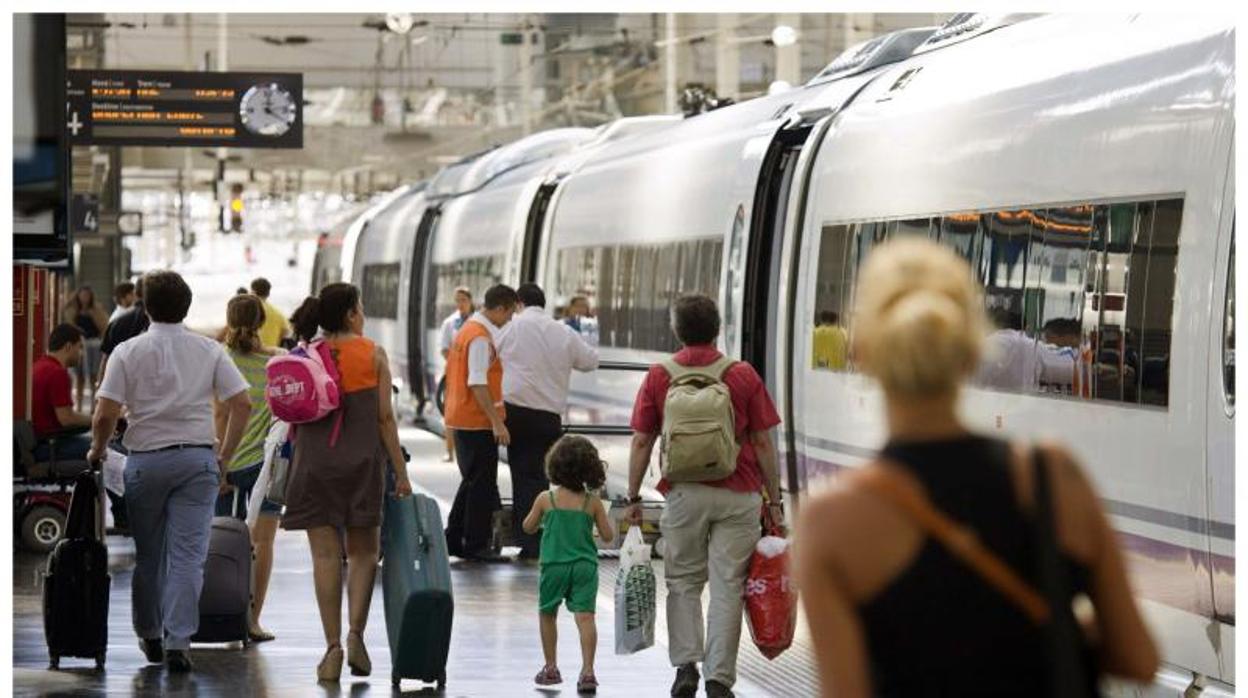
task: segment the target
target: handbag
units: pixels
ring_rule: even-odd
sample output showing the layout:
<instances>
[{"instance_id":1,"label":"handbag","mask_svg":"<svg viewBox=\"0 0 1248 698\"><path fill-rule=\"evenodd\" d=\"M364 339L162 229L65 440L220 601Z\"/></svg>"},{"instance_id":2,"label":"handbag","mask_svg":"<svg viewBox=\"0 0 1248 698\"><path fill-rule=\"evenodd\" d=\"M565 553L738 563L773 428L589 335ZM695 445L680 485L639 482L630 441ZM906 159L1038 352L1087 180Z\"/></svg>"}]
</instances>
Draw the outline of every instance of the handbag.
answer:
<instances>
[{"instance_id":1,"label":"handbag","mask_svg":"<svg viewBox=\"0 0 1248 698\"><path fill-rule=\"evenodd\" d=\"M756 544L750 563L744 590L744 599L747 623L753 640L760 653L768 659L774 659L791 646L795 634L797 617L797 592L791 576L790 547L779 526L773 518L769 507L764 504L764 534ZM763 494L765 503L768 497L764 490Z\"/></svg>"}]
</instances>

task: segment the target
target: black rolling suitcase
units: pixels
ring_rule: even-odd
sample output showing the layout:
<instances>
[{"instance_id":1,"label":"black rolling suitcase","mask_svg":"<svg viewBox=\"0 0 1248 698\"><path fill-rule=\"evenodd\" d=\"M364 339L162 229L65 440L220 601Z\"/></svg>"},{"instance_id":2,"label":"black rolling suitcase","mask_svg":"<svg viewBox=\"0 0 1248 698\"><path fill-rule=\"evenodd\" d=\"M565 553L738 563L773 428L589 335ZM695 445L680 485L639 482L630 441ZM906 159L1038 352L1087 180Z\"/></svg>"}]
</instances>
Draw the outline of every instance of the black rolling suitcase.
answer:
<instances>
[{"instance_id":1,"label":"black rolling suitcase","mask_svg":"<svg viewBox=\"0 0 1248 698\"><path fill-rule=\"evenodd\" d=\"M213 517L208 554L204 569L204 581L199 603L200 617L198 631L190 640L200 643L221 643L238 641L247 646L252 594L252 569L253 552L248 528L245 522L232 517Z\"/></svg>"},{"instance_id":2,"label":"black rolling suitcase","mask_svg":"<svg viewBox=\"0 0 1248 698\"><path fill-rule=\"evenodd\" d=\"M103 492L102 477L97 465L76 477L66 528L66 534L49 555L43 588L43 604L44 626L51 668L58 669L61 657L94 658L97 669L103 669L106 657L108 612L111 578L108 572L108 554L104 541Z\"/></svg>"}]
</instances>

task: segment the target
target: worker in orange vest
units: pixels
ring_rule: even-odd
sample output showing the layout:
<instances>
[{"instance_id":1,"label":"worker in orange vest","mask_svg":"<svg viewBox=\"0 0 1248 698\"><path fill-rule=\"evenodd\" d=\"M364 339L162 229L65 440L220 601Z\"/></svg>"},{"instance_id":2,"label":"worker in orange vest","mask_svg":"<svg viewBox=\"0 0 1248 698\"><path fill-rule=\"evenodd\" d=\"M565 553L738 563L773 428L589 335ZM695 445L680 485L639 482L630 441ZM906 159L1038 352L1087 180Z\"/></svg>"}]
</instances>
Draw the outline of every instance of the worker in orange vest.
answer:
<instances>
[{"instance_id":1,"label":"worker in orange vest","mask_svg":"<svg viewBox=\"0 0 1248 698\"><path fill-rule=\"evenodd\" d=\"M482 308L466 321L453 340L447 358L445 416L445 425L453 430L458 465L462 478L448 520L446 531L449 554L476 561L502 561L501 557L489 547L493 513L502 507L497 484L498 446L509 444L510 436L505 425L502 398L502 367L496 347L497 332L511 320L518 303L517 293L510 286L499 284L486 291Z\"/></svg>"}]
</instances>

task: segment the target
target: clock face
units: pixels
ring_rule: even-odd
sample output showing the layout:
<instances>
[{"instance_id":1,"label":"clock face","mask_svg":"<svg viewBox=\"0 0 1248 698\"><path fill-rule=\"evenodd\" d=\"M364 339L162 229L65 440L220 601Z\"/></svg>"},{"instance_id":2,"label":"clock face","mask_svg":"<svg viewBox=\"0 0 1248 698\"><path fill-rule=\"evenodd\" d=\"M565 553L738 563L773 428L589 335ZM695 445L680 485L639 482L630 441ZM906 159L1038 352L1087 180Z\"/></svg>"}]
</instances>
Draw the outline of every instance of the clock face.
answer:
<instances>
[{"instance_id":1,"label":"clock face","mask_svg":"<svg viewBox=\"0 0 1248 698\"><path fill-rule=\"evenodd\" d=\"M295 122L297 110L294 98L288 90L275 83L253 85L244 94L240 102L240 116L244 127L253 134L269 137L279 137L285 134Z\"/></svg>"}]
</instances>

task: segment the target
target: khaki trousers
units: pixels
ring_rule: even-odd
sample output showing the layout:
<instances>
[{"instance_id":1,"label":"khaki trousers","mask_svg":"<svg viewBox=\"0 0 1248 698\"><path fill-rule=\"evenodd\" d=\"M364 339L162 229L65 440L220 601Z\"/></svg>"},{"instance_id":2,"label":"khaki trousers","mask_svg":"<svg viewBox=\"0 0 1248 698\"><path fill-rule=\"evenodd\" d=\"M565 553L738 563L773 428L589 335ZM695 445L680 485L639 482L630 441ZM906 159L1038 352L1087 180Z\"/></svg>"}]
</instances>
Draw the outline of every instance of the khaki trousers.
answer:
<instances>
[{"instance_id":1,"label":"khaki trousers","mask_svg":"<svg viewBox=\"0 0 1248 698\"><path fill-rule=\"evenodd\" d=\"M742 593L750 559L760 535L761 494L741 493L724 488L692 483L678 483L668 493L660 524L666 547L664 559L667 594L666 606L670 660L673 666L702 662L703 680L716 680L729 688L735 683L737 658L742 622ZM710 579L710 600L704 627L701 593Z\"/></svg>"}]
</instances>

